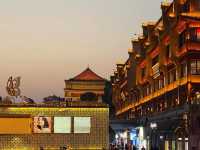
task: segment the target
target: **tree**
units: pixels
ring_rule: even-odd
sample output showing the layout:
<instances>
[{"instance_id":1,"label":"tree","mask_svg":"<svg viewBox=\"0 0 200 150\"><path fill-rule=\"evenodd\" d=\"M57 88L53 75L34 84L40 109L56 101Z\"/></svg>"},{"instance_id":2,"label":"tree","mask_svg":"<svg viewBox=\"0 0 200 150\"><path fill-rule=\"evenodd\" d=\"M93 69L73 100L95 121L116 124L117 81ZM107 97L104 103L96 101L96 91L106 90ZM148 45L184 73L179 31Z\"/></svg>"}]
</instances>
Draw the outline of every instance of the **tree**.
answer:
<instances>
[{"instance_id":1,"label":"tree","mask_svg":"<svg viewBox=\"0 0 200 150\"><path fill-rule=\"evenodd\" d=\"M59 102L63 102L66 100L63 98L59 97L55 95L51 95L53 96L48 96L44 98L43 97L43 102L46 103Z\"/></svg>"}]
</instances>

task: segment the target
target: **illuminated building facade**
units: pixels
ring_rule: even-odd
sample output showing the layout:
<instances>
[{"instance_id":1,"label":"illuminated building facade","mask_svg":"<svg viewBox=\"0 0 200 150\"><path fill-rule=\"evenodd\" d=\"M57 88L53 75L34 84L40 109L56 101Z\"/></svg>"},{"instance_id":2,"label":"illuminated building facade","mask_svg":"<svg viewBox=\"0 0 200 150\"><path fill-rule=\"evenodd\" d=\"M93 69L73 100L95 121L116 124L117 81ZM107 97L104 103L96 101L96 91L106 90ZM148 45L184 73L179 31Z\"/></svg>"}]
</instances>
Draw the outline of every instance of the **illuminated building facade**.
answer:
<instances>
[{"instance_id":1,"label":"illuminated building facade","mask_svg":"<svg viewBox=\"0 0 200 150\"><path fill-rule=\"evenodd\" d=\"M94 72L88 67L88 68L73 78L69 79L70 80L65 80L65 88L64 90L65 94L65 98L68 100L76 101L80 101L82 95L83 96L88 94L90 95L94 95L95 98L96 96L96 101L102 102L102 97L104 94L104 89L106 80L98 75Z\"/></svg>"},{"instance_id":2,"label":"illuminated building facade","mask_svg":"<svg viewBox=\"0 0 200 150\"><path fill-rule=\"evenodd\" d=\"M113 102L117 110L116 115L119 119L135 120L138 123L145 128L146 147L148 150L152 146L157 147L162 150L189 150L187 149L196 150L200 149L200 79L200 0L175 0L171 3L165 2L161 3L162 14L161 18L156 22L150 22L142 24L143 34L132 40L132 47L129 51L129 57L125 63L117 64L117 69L111 77L113 88Z\"/></svg>"},{"instance_id":3,"label":"illuminated building facade","mask_svg":"<svg viewBox=\"0 0 200 150\"><path fill-rule=\"evenodd\" d=\"M5 150L38 150L42 149L46 150L55 149L63 149L67 148L76 149L108 149L109 138L108 133L109 116L109 111L106 105L98 103L89 104L83 102L80 104L71 102L69 107L64 104L60 104L59 106L51 105L41 105L37 104L33 105L23 105L18 104L8 105L2 104L0 107L0 149Z\"/></svg>"}]
</instances>

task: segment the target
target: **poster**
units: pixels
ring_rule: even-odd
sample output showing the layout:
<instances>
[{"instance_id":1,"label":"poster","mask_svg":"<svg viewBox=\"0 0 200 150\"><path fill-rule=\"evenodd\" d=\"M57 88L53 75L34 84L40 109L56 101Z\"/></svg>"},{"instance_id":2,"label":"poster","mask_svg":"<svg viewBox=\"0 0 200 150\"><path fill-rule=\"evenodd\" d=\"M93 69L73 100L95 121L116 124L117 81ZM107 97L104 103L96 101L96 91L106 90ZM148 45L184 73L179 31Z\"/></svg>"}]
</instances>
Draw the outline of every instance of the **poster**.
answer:
<instances>
[{"instance_id":1,"label":"poster","mask_svg":"<svg viewBox=\"0 0 200 150\"><path fill-rule=\"evenodd\" d=\"M39 117L34 117L34 128L33 131L34 129L34 133L51 133L51 117L37 116Z\"/></svg>"}]
</instances>

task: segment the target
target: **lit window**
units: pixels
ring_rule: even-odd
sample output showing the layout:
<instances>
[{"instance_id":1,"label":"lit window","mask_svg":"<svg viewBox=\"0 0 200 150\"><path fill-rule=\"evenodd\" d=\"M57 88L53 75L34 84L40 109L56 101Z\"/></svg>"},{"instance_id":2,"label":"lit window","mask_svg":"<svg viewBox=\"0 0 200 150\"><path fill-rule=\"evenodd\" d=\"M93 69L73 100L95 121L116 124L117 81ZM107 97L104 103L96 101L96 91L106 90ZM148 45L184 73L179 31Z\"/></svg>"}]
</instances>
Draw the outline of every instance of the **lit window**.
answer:
<instances>
[{"instance_id":1,"label":"lit window","mask_svg":"<svg viewBox=\"0 0 200 150\"><path fill-rule=\"evenodd\" d=\"M147 94L148 96L151 92L151 85L149 84L147 84Z\"/></svg>"},{"instance_id":2,"label":"lit window","mask_svg":"<svg viewBox=\"0 0 200 150\"><path fill-rule=\"evenodd\" d=\"M91 118L89 117L74 117L74 133L90 133L91 123Z\"/></svg>"},{"instance_id":3,"label":"lit window","mask_svg":"<svg viewBox=\"0 0 200 150\"><path fill-rule=\"evenodd\" d=\"M190 31L190 40L194 42L200 42L200 28L191 28Z\"/></svg>"},{"instance_id":4,"label":"lit window","mask_svg":"<svg viewBox=\"0 0 200 150\"><path fill-rule=\"evenodd\" d=\"M181 64L181 74L180 72L181 77L183 77L187 76L187 64L185 62Z\"/></svg>"},{"instance_id":5,"label":"lit window","mask_svg":"<svg viewBox=\"0 0 200 150\"><path fill-rule=\"evenodd\" d=\"M163 88L164 86L164 79L159 79L159 89Z\"/></svg>"},{"instance_id":6,"label":"lit window","mask_svg":"<svg viewBox=\"0 0 200 150\"><path fill-rule=\"evenodd\" d=\"M196 29L197 35L197 41L200 41L200 28L198 28Z\"/></svg>"},{"instance_id":7,"label":"lit window","mask_svg":"<svg viewBox=\"0 0 200 150\"><path fill-rule=\"evenodd\" d=\"M175 81L176 81L176 68L174 68L168 71L170 72L166 73L168 74L168 80L167 80L169 85L171 83Z\"/></svg>"},{"instance_id":8,"label":"lit window","mask_svg":"<svg viewBox=\"0 0 200 150\"><path fill-rule=\"evenodd\" d=\"M154 82L154 87L155 91L159 89L159 79L155 79Z\"/></svg>"},{"instance_id":9,"label":"lit window","mask_svg":"<svg viewBox=\"0 0 200 150\"><path fill-rule=\"evenodd\" d=\"M54 117L54 133L70 133L71 131L71 117Z\"/></svg>"},{"instance_id":10,"label":"lit window","mask_svg":"<svg viewBox=\"0 0 200 150\"><path fill-rule=\"evenodd\" d=\"M192 60L191 63L191 74L195 75L199 75L200 73L200 60Z\"/></svg>"}]
</instances>

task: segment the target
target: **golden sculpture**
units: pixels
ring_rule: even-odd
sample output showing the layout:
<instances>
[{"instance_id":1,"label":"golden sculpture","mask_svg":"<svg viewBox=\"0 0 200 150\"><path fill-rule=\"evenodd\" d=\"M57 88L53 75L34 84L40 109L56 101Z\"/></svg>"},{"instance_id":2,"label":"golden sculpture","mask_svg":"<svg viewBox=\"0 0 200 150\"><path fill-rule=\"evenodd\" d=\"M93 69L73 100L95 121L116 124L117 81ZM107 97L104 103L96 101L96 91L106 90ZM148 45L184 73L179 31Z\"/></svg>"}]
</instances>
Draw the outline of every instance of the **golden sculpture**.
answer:
<instances>
[{"instance_id":1,"label":"golden sculpture","mask_svg":"<svg viewBox=\"0 0 200 150\"><path fill-rule=\"evenodd\" d=\"M17 77L13 79L12 75L11 77L8 78L10 79L8 79L6 88L8 95L17 97L20 96L21 92L19 88L20 84L20 79L22 78L18 77Z\"/></svg>"}]
</instances>

